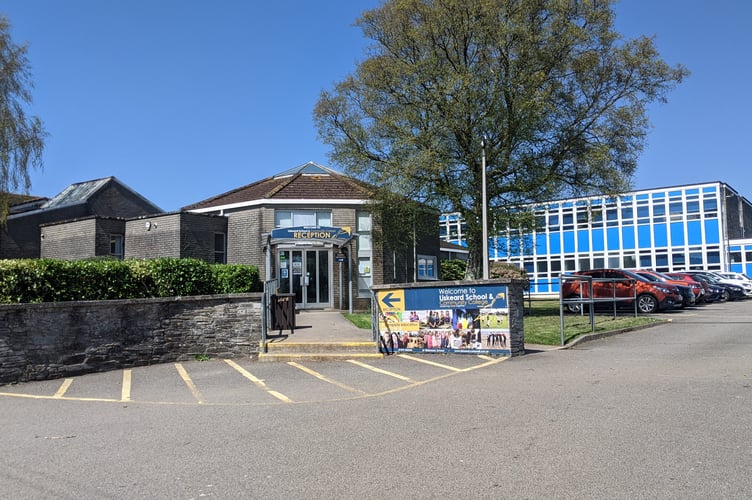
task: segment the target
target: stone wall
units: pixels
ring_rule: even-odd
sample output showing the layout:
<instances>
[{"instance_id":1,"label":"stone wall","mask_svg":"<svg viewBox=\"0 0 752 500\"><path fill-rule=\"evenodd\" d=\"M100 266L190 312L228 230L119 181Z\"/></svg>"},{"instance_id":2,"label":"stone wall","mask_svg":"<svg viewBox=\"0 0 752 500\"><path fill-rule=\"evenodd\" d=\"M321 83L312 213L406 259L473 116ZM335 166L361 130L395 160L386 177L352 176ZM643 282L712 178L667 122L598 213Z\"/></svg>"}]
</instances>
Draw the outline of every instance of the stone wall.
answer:
<instances>
[{"instance_id":1,"label":"stone wall","mask_svg":"<svg viewBox=\"0 0 752 500\"><path fill-rule=\"evenodd\" d=\"M0 305L0 384L58 378L88 373L161 363L191 360L200 355L216 358L248 357L258 352L261 339L261 293L227 295L106 301L93 301L8 305Z\"/></svg>"}]
</instances>

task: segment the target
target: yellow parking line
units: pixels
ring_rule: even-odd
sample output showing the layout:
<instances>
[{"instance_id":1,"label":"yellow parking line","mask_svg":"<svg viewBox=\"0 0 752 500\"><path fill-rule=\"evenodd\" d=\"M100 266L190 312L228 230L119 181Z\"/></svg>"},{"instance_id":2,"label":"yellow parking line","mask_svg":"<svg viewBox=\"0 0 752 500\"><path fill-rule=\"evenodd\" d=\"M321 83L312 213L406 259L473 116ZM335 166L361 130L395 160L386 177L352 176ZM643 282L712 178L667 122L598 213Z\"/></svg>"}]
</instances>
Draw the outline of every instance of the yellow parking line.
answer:
<instances>
[{"instance_id":1,"label":"yellow parking line","mask_svg":"<svg viewBox=\"0 0 752 500\"><path fill-rule=\"evenodd\" d=\"M500 363L511 358L508 356L503 357L495 358L489 358L489 360L484 363L459 370L459 371L463 372L467 372L482 368L488 366ZM485 358L483 356L478 356Z\"/></svg>"},{"instance_id":2,"label":"yellow parking line","mask_svg":"<svg viewBox=\"0 0 752 500\"><path fill-rule=\"evenodd\" d=\"M293 401L284 395L276 391L270 390L266 385L263 380L259 379L232 360L228 359L225 359L225 362L237 371L243 376L254 383L255 385L264 390L276 398L288 403L292 403Z\"/></svg>"},{"instance_id":3,"label":"yellow parking line","mask_svg":"<svg viewBox=\"0 0 752 500\"><path fill-rule=\"evenodd\" d=\"M405 381L410 382L415 382L408 377L401 375L388 371L374 367L365 363L355 360L346 360L349 362L358 366L365 368L374 372L386 375Z\"/></svg>"},{"instance_id":4,"label":"yellow parking line","mask_svg":"<svg viewBox=\"0 0 752 500\"><path fill-rule=\"evenodd\" d=\"M56 392L53 397L56 398L62 398L65 394L68 389L73 382L74 379L70 378L66 378L63 382L60 387Z\"/></svg>"},{"instance_id":5,"label":"yellow parking line","mask_svg":"<svg viewBox=\"0 0 752 500\"><path fill-rule=\"evenodd\" d=\"M463 371L463 369L456 368L451 366L438 363L424 359L415 357L405 354L399 354L399 357L426 364L457 372Z\"/></svg>"},{"instance_id":6,"label":"yellow parking line","mask_svg":"<svg viewBox=\"0 0 752 500\"><path fill-rule=\"evenodd\" d=\"M121 393L121 401L130 401L131 387L132 373L131 375L132 369L127 369L123 371L123 379Z\"/></svg>"},{"instance_id":7,"label":"yellow parking line","mask_svg":"<svg viewBox=\"0 0 752 500\"><path fill-rule=\"evenodd\" d=\"M188 387L191 392L198 403L200 404L204 403L203 397L198 389L192 381L190 377L184 368L181 363L175 363L175 366L179 374Z\"/></svg>"},{"instance_id":8,"label":"yellow parking line","mask_svg":"<svg viewBox=\"0 0 752 500\"><path fill-rule=\"evenodd\" d=\"M331 379L313 370L299 364L291 361L286 364L294 367L299 369L321 380L346 390L349 391L361 394L366 394L364 391L351 387Z\"/></svg>"}]
</instances>

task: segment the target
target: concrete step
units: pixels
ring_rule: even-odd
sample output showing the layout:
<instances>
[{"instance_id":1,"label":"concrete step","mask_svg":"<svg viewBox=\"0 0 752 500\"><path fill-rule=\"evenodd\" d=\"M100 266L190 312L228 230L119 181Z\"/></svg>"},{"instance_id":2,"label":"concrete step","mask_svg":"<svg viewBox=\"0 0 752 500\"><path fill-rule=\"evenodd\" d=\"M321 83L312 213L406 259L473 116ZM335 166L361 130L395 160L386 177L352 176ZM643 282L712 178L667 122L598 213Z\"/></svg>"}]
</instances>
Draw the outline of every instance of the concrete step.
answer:
<instances>
[{"instance_id":1,"label":"concrete step","mask_svg":"<svg viewBox=\"0 0 752 500\"><path fill-rule=\"evenodd\" d=\"M266 342L266 352L261 352L258 357L259 361L298 361L302 360L315 361L346 359L382 358L383 356L374 342L350 341L352 342Z\"/></svg>"}]
</instances>

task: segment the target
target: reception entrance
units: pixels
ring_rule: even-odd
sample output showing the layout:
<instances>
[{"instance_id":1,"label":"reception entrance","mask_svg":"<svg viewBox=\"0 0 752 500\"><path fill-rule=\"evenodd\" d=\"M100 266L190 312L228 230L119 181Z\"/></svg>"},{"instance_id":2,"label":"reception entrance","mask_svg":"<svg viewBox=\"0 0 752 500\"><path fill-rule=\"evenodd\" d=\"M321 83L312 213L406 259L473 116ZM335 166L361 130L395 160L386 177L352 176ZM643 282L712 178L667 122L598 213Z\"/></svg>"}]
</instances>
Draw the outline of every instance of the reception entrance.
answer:
<instances>
[{"instance_id":1,"label":"reception entrance","mask_svg":"<svg viewBox=\"0 0 752 500\"><path fill-rule=\"evenodd\" d=\"M279 249L277 267L279 271L279 293L294 293L297 308L324 308L331 307L331 289L330 285L332 273L331 264L331 249Z\"/></svg>"}]
</instances>

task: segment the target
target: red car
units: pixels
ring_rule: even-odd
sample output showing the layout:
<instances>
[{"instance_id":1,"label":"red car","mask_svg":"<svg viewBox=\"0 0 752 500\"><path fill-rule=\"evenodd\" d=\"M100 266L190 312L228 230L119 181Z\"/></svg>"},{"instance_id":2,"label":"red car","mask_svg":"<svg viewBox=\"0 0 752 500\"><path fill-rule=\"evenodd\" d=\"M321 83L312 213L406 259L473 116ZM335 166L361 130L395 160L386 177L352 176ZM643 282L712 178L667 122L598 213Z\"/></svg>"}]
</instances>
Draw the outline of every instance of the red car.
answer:
<instances>
[{"instance_id":1,"label":"red car","mask_svg":"<svg viewBox=\"0 0 752 500\"><path fill-rule=\"evenodd\" d=\"M615 269L598 269L579 272L568 277L585 276L593 277L593 298L611 306L613 302L607 299L618 298L617 305L635 307L632 299L636 296L638 312L651 313L670 309L681 306L684 299L677 286L667 283L651 281L631 271ZM563 279L561 287L562 299L589 298L589 287L587 281L581 281L574 279ZM566 306L570 312L579 312L582 304L575 302L571 302Z\"/></svg>"},{"instance_id":2,"label":"red car","mask_svg":"<svg viewBox=\"0 0 752 500\"><path fill-rule=\"evenodd\" d=\"M697 296L702 292L702 288L698 284L693 285L685 281L673 278L661 273L651 270L635 270L633 272L652 281L661 282L671 284L678 286L683 298L683 306L690 306L696 304Z\"/></svg>"},{"instance_id":3,"label":"red car","mask_svg":"<svg viewBox=\"0 0 752 500\"><path fill-rule=\"evenodd\" d=\"M709 284L705 282L694 279L691 275L678 272L671 272L667 273L661 273L672 279L687 282L695 291L698 286L700 291L696 296L696 304L717 300L717 297L710 298L712 294Z\"/></svg>"}]
</instances>

